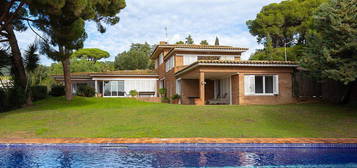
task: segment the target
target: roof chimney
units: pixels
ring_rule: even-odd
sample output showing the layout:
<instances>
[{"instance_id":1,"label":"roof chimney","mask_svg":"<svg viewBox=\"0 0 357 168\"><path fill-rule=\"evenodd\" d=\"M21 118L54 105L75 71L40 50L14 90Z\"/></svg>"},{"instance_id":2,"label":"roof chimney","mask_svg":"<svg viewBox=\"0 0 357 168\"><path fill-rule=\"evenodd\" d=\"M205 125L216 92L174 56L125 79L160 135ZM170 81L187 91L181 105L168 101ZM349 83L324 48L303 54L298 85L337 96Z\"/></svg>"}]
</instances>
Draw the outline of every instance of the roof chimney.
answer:
<instances>
[{"instance_id":1,"label":"roof chimney","mask_svg":"<svg viewBox=\"0 0 357 168\"><path fill-rule=\"evenodd\" d=\"M169 44L165 41L160 41L159 45L160 44L161 45L165 45Z\"/></svg>"}]
</instances>

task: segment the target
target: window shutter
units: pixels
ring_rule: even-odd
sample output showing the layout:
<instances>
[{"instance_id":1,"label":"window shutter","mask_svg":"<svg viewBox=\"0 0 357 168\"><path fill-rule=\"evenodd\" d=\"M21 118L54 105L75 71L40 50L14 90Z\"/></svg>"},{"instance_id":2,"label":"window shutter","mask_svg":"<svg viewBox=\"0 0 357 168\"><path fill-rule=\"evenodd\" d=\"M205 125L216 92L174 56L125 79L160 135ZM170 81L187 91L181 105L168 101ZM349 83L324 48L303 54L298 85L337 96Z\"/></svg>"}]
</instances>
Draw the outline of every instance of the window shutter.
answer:
<instances>
[{"instance_id":1,"label":"window shutter","mask_svg":"<svg viewBox=\"0 0 357 168\"><path fill-rule=\"evenodd\" d=\"M244 79L245 95L251 95L255 93L255 76L253 75L246 75L245 74Z\"/></svg>"},{"instance_id":2,"label":"window shutter","mask_svg":"<svg viewBox=\"0 0 357 168\"><path fill-rule=\"evenodd\" d=\"M279 76L278 75L274 75L273 78L273 90L274 94L279 94Z\"/></svg>"}]
</instances>

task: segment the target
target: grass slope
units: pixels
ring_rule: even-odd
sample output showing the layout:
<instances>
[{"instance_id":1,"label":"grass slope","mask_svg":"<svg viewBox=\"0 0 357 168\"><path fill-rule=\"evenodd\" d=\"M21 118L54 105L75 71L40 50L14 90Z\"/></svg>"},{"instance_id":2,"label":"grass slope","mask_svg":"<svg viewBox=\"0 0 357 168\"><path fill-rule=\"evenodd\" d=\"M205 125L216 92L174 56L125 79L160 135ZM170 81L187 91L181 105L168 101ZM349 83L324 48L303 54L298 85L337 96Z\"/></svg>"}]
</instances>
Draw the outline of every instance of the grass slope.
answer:
<instances>
[{"instance_id":1,"label":"grass slope","mask_svg":"<svg viewBox=\"0 0 357 168\"><path fill-rule=\"evenodd\" d=\"M0 138L58 137L244 137L357 137L357 111L356 107L337 106L321 104L313 104L257 106L190 106L139 102L132 99L104 98L85 98L77 97L71 102L66 102L63 98L51 98L37 102L31 107L5 113L0 113Z\"/></svg>"}]
</instances>

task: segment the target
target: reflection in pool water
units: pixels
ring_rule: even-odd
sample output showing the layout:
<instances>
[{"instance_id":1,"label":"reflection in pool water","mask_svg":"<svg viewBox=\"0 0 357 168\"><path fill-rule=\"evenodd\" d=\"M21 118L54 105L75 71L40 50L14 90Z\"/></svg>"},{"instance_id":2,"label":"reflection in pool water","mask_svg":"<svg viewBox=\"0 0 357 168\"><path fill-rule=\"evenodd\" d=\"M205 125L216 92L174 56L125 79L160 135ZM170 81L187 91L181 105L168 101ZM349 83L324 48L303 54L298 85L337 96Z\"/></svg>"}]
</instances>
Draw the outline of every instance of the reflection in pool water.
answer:
<instances>
[{"instance_id":1,"label":"reflection in pool water","mask_svg":"<svg viewBox=\"0 0 357 168\"><path fill-rule=\"evenodd\" d=\"M223 166L236 167L242 166L244 167L259 166L276 167L274 166L307 167L357 167L357 148L166 148L162 147L128 148L107 148L88 146L52 146L48 147L38 146L33 146L15 145L10 147L4 146L0 147L0 167L11 168L50 168L54 167L59 168L79 168L128 167L225 167Z\"/></svg>"}]
</instances>

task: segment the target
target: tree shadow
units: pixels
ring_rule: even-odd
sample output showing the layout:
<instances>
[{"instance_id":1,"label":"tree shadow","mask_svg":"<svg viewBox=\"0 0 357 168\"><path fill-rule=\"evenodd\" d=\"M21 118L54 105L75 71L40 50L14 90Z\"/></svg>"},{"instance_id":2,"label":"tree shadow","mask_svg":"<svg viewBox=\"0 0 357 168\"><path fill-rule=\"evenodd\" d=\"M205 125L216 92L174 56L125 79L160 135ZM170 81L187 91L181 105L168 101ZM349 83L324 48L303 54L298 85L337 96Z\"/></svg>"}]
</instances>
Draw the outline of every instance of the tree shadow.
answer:
<instances>
[{"instance_id":1,"label":"tree shadow","mask_svg":"<svg viewBox=\"0 0 357 168\"><path fill-rule=\"evenodd\" d=\"M1 118L7 115L16 114L27 113L36 111L37 112L52 110L64 110L74 108L81 108L90 105L94 105L92 104L97 102L92 98L76 97L72 100L71 101L67 101L64 97L50 97L36 102L31 106L22 108L6 112L0 113L0 118Z\"/></svg>"}]
</instances>

